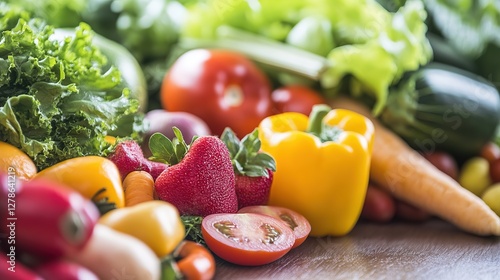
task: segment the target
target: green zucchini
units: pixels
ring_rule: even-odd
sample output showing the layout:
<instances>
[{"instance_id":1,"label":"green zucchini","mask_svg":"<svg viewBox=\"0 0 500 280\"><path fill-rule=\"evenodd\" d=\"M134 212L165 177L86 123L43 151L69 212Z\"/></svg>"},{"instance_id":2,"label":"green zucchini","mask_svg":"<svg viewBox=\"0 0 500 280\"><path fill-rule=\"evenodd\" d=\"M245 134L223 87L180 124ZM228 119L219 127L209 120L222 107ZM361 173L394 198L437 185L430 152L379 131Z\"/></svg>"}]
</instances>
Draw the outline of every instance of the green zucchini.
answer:
<instances>
[{"instance_id":1,"label":"green zucchini","mask_svg":"<svg viewBox=\"0 0 500 280\"><path fill-rule=\"evenodd\" d=\"M436 63L431 63L414 72L407 74L398 85L391 89L385 110L379 116L382 122L405 140L410 146L422 152L445 151L462 160L479 154L484 144L493 139L500 119L500 96L496 88L486 80L467 71L447 65Z\"/></svg>"}]
</instances>

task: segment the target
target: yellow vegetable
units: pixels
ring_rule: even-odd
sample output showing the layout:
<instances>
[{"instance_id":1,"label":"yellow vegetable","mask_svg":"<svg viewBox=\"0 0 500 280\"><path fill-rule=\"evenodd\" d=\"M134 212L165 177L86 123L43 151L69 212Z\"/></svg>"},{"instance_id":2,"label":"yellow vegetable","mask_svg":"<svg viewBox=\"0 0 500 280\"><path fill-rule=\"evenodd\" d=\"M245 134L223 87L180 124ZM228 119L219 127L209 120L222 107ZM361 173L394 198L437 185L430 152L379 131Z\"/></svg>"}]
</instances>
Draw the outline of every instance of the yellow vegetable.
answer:
<instances>
[{"instance_id":1,"label":"yellow vegetable","mask_svg":"<svg viewBox=\"0 0 500 280\"><path fill-rule=\"evenodd\" d=\"M323 236L328 235L339 236L347 234L351 231L358 219L362 209L368 183L371 151L374 129L371 121L359 114L343 109L333 110L325 105L314 106L311 117L295 112L288 112L267 117L259 124L259 137L262 143L261 150L271 155L276 160L276 168L270 194L269 204L289 208L305 216L311 225L311 236Z\"/></svg>"},{"instance_id":2,"label":"yellow vegetable","mask_svg":"<svg viewBox=\"0 0 500 280\"><path fill-rule=\"evenodd\" d=\"M105 157L93 156L84 156L70 159L60 162L41 171L34 178L43 178L64 184L76 190L84 196L90 199L94 198L95 201L105 201L106 204L112 203L118 208L124 207L125 203L124 193L123 189L121 176L117 167L114 163ZM105 189L105 191L97 195L101 189Z\"/></svg>"},{"instance_id":3,"label":"yellow vegetable","mask_svg":"<svg viewBox=\"0 0 500 280\"><path fill-rule=\"evenodd\" d=\"M163 258L172 252L175 248L185 237L185 228L180 218L178 210L171 204L167 202L159 200L153 200L140 203L133 206L112 210L101 217L98 223L108 226L120 232L128 234L137 238L149 246L156 254L159 258Z\"/></svg>"},{"instance_id":4,"label":"yellow vegetable","mask_svg":"<svg viewBox=\"0 0 500 280\"><path fill-rule=\"evenodd\" d=\"M461 186L478 196L481 196L484 191L492 184L490 177L489 168L490 164L487 159L478 156L469 159L464 163L461 169L458 180Z\"/></svg>"},{"instance_id":5,"label":"yellow vegetable","mask_svg":"<svg viewBox=\"0 0 500 280\"><path fill-rule=\"evenodd\" d=\"M90 239L82 250L76 251L69 254L66 258L87 268L97 275L102 280L125 279L156 280L161 280L161 261L148 246L136 238L112 229L106 226L97 224Z\"/></svg>"},{"instance_id":6,"label":"yellow vegetable","mask_svg":"<svg viewBox=\"0 0 500 280\"><path fill-rule=\"evenodd\" d=\"M18 179L26 181L31 179L37 172L35 164L30 157L21 150L14 146L8 143L0 141L0 172L14 176Z\"/></svg>"},{"instance_id":7,"label":"yellow vegetable","mask_svg":"<svg viewBox=\"0 0 500 280\"><path fill-rule=\"evenodd\" d=\"M499 216L500 216L500 183L496 183L489 187L485 190L481 197L486 204Z\"/></svg>"}]
</instances>

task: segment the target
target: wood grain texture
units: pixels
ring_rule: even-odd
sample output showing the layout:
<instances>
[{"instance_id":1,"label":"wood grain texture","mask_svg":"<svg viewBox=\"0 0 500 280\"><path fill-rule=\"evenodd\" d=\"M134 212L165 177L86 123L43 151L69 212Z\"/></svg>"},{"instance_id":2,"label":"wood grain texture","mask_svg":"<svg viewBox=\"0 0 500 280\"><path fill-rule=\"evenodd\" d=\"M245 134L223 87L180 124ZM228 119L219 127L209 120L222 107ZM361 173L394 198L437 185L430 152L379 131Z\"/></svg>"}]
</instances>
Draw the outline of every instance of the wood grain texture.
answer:
<instances>
[{"instance_id":1,"label":"wood grain texture","mask_svg":"<svg viewBox=\"0 0 500 280\"><path fill-rule=\"evenodd\" d=\"M216 279L377 279L409 279L413 280L424 279L454 280L463 279L500 279L500 237L480 237L468 234L455 228L451 224L435 219L422 224L416 224L397 222L382 225L360 222L349 235L342 237L308 238L305 243L293 250L280 260L264 266L256 267L245 267L233 265L219 259L217 261Z\"/></svg>"}]
</instances>

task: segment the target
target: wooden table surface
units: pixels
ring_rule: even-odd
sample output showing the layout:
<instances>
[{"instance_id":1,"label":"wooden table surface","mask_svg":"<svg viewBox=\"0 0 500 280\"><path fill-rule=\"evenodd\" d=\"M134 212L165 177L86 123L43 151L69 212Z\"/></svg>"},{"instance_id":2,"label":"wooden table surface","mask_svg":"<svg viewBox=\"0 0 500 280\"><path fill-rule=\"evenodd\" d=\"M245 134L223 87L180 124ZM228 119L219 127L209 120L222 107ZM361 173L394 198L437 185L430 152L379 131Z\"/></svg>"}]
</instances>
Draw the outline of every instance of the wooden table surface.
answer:
<instances>
[{"instance_id":1,"label":"wooden table surface","mask_svg":"<svg viewBox=\"0 0 500 280\"><path fill-rule=\"evenodd\" d=\"M306 242L275 262L264 266L254 267L246 267L229 264L223 260L217 259L217 270L215 279L347 279L426 279L452 280L463 279L467 280L480 279L500 279L500 238L494 237L479 237L462 232L451 225L438 219L434 219L421 224L398 222L387 224L376 224L365 222L360 222L351 233L343 237L308 238Z\"/></svg>"}]
</instances>

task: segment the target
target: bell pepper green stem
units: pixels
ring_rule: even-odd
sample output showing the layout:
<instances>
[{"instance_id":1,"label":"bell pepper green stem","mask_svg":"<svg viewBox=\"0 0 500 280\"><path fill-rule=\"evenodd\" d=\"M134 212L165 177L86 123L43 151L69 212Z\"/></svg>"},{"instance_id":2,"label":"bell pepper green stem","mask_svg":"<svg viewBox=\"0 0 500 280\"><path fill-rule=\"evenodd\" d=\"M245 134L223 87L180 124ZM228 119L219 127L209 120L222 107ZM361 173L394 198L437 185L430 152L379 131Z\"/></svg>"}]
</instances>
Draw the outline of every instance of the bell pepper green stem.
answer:
<instances>
[{"instance_id":1,"label":"bell pepper green stem","mask_svg":"<svg viewBox=\"0 0 500 280\"><path fill-rule=\"evenodd\" d=\"M309 120L307 130L306 132L316 135L321 135L324 127L323 122L324 117L333 109L331 107L325 104L317 104L319 105L314 105L311 112L309 116Z\"/></svg>"}]
</instances>

